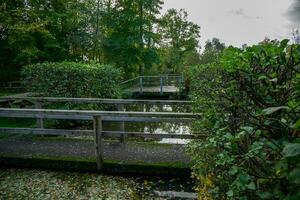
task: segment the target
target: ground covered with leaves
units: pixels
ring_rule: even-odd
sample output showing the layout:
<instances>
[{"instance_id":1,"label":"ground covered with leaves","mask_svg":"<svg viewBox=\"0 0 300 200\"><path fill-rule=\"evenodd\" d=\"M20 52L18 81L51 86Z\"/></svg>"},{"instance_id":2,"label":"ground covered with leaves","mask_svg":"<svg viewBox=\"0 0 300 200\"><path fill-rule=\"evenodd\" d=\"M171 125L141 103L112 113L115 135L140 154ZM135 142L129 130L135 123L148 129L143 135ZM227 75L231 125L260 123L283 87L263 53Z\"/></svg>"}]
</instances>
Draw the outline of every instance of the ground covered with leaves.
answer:
<instances>
[{"instance_id":1,"label":"ground covered with leaves","mask_svg":"<svg viewBox=\"0 0 300 200\"><path fill-rule=\"evenodd\" d=\"M129 178L131 179L120 177L85 173L63 172L58 172L34 170L10 169L0 169L0 199L20 199L33 199L37 200L42 199L73 199L71 200L80 199L159 199L152 196L147 192L151 187L152 182L146 181L141 181L135 178Z\"/></svg>"}]
</instances>

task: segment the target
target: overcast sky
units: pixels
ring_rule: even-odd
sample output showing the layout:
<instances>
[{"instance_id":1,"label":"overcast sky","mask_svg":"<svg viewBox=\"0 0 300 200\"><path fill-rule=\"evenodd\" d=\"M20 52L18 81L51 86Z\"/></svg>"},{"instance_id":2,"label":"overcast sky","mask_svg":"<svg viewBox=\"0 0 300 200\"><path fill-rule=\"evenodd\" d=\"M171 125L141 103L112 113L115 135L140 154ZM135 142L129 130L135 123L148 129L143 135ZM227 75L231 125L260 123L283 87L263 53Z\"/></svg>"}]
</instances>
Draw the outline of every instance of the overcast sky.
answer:
<instances>
[{"instance_id":1,"label":"overcast sky","mask_svg":"<svg viewBox=\"0 0 300 200\"><path fill-rule=\"evenodd\" d=\"M248 44L254 44L260 42L266 37L273 39L291 38L291 33L293 29L300 27L300 23L294 22L291 19L288 15L288 11L292 9L294 0L165 0L164 10L171 8L183 8L187 10L189 14L189 19L201 26L201 43L202 47L206 40L215 37L219 38L228 45L240 46L245 43Z\"/></svg>"}]
</instances>

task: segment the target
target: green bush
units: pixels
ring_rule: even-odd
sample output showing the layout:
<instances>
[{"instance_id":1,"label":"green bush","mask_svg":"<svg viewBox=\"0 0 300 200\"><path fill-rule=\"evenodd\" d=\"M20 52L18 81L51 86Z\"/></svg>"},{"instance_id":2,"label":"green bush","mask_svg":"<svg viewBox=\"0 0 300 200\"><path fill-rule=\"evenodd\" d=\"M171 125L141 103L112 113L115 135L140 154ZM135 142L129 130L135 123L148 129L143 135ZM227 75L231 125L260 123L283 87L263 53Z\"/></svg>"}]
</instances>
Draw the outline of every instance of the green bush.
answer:
<instances>
[{"instance_id":1,"label":"green bush","mask_svg":"<svg viewBox=\"0 0 300 200\"><path fill-rule=\"evenodd\" d=\"M121 77L121 72L117 69L109 65L87 64L68 62L63 62L61 63L40 63L23 67L22 72L23 83L29 92L37 93L43 96L60 97L89 98L118 98L120 94L119 82Z\"/></svg>"},{"instance_id":2,"label":"green bush","mask_svg":"<svg viewBox=\"0 0 300 200\"><path fill-rule=\"evenodd\" d=\"M274 41L242 49L230 47L224 51L220 65L205 65L192 68L190 72L192 79L191 84L192 98L195 102L193 111L203 113L202 119L194 123L193 130L202 134L207 134L207 139L197 140L189 144L189 151L195 163L193 169L194 175L199 181L198 187L200 196L204 199L282 199L290 200L300 198L300 73L300 45L289 45L287 39L281 42Z\"/></svg>"}]
</instances>

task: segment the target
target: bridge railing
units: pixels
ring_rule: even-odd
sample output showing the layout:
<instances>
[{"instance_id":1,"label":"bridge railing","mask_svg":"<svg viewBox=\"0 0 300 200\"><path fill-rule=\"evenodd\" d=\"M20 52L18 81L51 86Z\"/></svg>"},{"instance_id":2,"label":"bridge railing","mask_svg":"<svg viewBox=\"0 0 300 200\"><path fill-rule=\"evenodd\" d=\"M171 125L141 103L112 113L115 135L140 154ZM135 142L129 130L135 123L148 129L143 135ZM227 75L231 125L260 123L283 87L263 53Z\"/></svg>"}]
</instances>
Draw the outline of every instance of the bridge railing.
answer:
<instances>
[{"instance_id":1,"label":"bridge railing","mask_svg":"<svg viewBox=\"0 0 300 200\"><path fill-rule=\"evenodd\" d=\"M98 104L96 103L103 104L126 105L135 104L161 104L165 105L182 104L188 104L186 105L193 103L190 101L185 101L179 100L181 101L175 100L151 100L131 99L112 99L92 98L74 98L54 97L31 97L25 96L27 97L0 97L0 101L22 101L22 100L31 102L48 103L76 103L80 104L93 103Z\"/></svg>"},{"instance_id":2,"label":"bridge railing","mask_svg":"<svg viewBox=\"0 0 300 200\"><path fill-rule=\"evenodd\" d=\"M9 82L0 82L0 88L4 90L11 91L20 91L25 90L25 87L23 87L20 81L13 81Z\"/></svg>"},{"instance_id":3,"label":"bridge railing","mask_svg":"<svg viewBox=\"0 0 300 200\"><path fill-rule=\"evenodd\" d=\"M124 89L133 88L138 87L139 83L140 77L135 77L137 78L130 79L120 83L121 88Z\"/></svg>"},{"instance_id":4,"label":"bridge railing","mask_svg":"<svg viewBox=\"0 0 300 200\"><path fill-rule=\"evenodd\" d=\"M116 106L116 109L121 112L126 111L125 108L126 105L136 105L140 106L140 110L144 112L148 105L179 105L183 106L187 108L191 105L191 101L166 100L149 100L127 99L112 99L90 98L69 98L47 97L0 97L0 103L3 102L10 104L14 102L21 102L26 101L32 103L35 109L42 109L46 105L52 105L52 103L63 103L86 104L105 104L112 105ZM43 129L44 127L44 118L37 118L36 123L36 127ZM124 122L119 122L119 130L124 132ZM125 138L120 139L123 141ZM60 108L55 108L58 109Z\"/></svg>"},{"instance_id":5,"label":"bridge railing","mask_svg":"<svg viewBox=\"0 0 300 200\"><path fill-rule=\"evenodd\" d=\"M20 134L49 135L65 135L63 136L72 135L92 135L94 136L97 165L98 170L103 169L103 137L120 137L126 136L150 138L158 138L160 139L165 138L192 139L197 138L193 135L187 134L156 134L147 133L118 131L116 132L103 130L103 121L116 122L149 122L190 123L200 116L200 114L184 113L175 113L153 112L131 112L109 111L91 111L69 110L58 110L36 109L22 109L0 108L0 117L9 118L27 118L71 120L84 120L93 121L93 130L69 130L37 128L13 128L1 127L0 132L8 134ZM197 137L201 137L201 135L197 135Z\"/></svg>"},{"instance_id":6,"label":"bridge railing","mask_svg":"<svg viewBox=\"0 0 300 200\"><path fill-rule=\"evenodd\" d=\"M165 74L167 75L153 76L140 76L136 78L121 83L122 88L139 88L139 93L142 95L144 93L144 89L147 87L155 87L155 86L160 88L159 93L162 95L165 91L165 87L172 86L178 88L178 94L182 91L184 84L183 76L179 75L169 74Z\"/></svg>"}]
</instances>

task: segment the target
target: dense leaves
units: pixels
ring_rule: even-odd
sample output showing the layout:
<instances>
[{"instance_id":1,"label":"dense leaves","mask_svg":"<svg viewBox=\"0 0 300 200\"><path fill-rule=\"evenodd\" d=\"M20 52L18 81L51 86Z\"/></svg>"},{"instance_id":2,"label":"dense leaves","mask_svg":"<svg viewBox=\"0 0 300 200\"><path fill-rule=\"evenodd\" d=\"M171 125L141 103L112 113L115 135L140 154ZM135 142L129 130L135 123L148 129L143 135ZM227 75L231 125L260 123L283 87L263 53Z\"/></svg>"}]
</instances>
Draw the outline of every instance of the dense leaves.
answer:
<instances>
[{"instance_id":1,"label":"dense leaves","mask_svg":"<svg viewBox=\"0 0 300 200\"><path fill-rule=\"evenodd\" d=\"M85 22L84 15L82 8L84 4L79 1L74 0L62 1L50 1L44 0L40 1L30 0L25 1L21 0L12 1L8 0L3 0L0 5L0 62L0 66L2 70L5 70L5 76L1 76L0 81L13 80L18 80L21 66L33 63L48 61L48 62L61 61L65 59L78 59L73 52L77 49L78 51L79 42L85 42L85 36L81 34L82 26ZM72 39L75 34L78 39L76 45ZM78 12L82 15L77 15Z\"/></svg>"},{"instance_id":2,"label":"dense leaves","mask_svg":"<svg viewBox=\"0 0 300 200\"><path fill-rule=\"evenodd\" d=\"M103 42L103 49L106 59L109 63L113 63L124 68L126 72L133 75L137 72L141 75L146 68L149 68L159 60L156 46L159 38L154 28L157 26L158 18L163 1L159 0L149 0L145 1L141 0L118 0L116 1L112 1L110 7L106 12L104 16L104 23L107 30Z\"/></svg>"},{"instance_id":3,"label":"dense leaves","mask_svg":"<svg viewBox=\"0 0 300 200\"><path fill-rule=\"evenodd\" d=\"M166 67L170 73L176 73L181 72L184 62L186 57L192 54L197 50L200 34L200 27L192 22L188 21L188 15L186 11L182 9L178 11L175 9L170 9L161 19L159 28L159 32L162 38L160 42L161 46L166 47L161 50L162 58L162 62ZM196 56L198 55L196 52Z\"/></svg>"},{"instance_id":4,"label":"dense leaves","mask_svg":"<svg viewBox=\"0 0 300 200\"><path fill-rule=\"evenodd\" d=\"M77 97L75 98L83 97L87 98L91 97L108 98L117 98L120 94L119 84L121 73L118 69L108 65L90 64L85 64L66 62L61 63L47 63L31 65L24 67L22 71L23 83L31 93L39 93L44 96L59 97Z\"/></svg>"},{"instance_id":5,"label":"dense leaves","mask_svg":"<svg viewBox=\"0 0 300 200\"><path fill-rule=\"evenodd\" d=\"M220 42L221 41L217 38L213 38L210 42L210 40L206 41L206 43L204 47L204 49L201 55L200 54L200 59L199 63L201 64L205 64L214 63L218 62L220 57L222 53L225 48L225 44Z\"/></svg>"},{"instance_id":6,"label":"dense leaves","mask_svg":"<svg viewBox=\"0 0 300 200\"><path fill-rule=\"evenodd\" d=\"M11 80L18 80L21 67L25 65L46 62L57 62L66 61L110 64L120 67L125 73L126 78L141 74L158 72L162 73L177 67L177 71L182 70L182 60L183 54L193 55L197 54L196 50L198 46L199 27L187 20L187 14L184 10L177 11L173 9L167 12L165 16L161 17L162 0L46 0L18 0L14 1L4 0L0 4L0 68L6 72L0 74L0 82ZM169 63L176 57L176 62ZM175 17L177 23L172 23ZM177 60L181 62L176 64Z\"/></svg>"},{"instance_id":7,"label":"dense leaves","mask_svg":"<svg viewBox=\"0 0 300 200\"><path fill-rule=\"evenodd\" d=\"M204 140L194 141L190 146L190 152L195 162L194 169L194 175L199 181L199 192L204 192L208 198L221 199L300 199L299 170L300 165L299 132L300 104L300 45L288 45L288 40L280 41L270 41L250 47L242 49L230 47L225 50L221 58L221 63L195 67L191 70L193 98L195 102L194 108L196 112L203 112L203 118L194 124L194 129L201 134L205 133L209 136Z\"/></svg>"}]
</instances>

